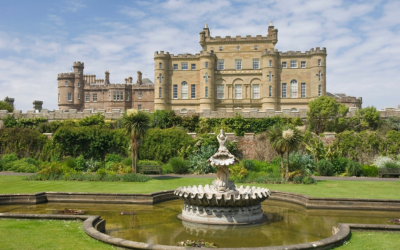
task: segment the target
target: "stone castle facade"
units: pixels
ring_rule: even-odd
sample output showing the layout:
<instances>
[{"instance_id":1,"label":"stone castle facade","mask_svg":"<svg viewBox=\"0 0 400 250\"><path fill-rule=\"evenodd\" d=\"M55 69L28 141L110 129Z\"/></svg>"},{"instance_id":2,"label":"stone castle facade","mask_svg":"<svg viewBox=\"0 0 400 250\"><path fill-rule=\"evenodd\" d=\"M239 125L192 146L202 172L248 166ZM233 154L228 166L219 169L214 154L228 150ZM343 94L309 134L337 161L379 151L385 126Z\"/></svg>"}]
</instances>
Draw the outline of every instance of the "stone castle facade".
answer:
<instances>
[{"instance_id":1,"label":"stone castle facade","mask_svg":"<svg viewBox=\"0 0 400 250\"><path fill-rule=\"evenodd\" d=\"M147 78L142 78L142 74L139 70L137 73L137 81L133 84L132 77L126 78L125 83L115 84L110 84L110 71L105 71L105 79L97 79L95 75L84 75L84 62L73 62L73 72L58 74L58 106L60 110L66 110L73 109L78 111L82 111L86 109L91 110L94 112L100 111L105 112L111 112L115 110L122 112L130 108L154 111L154 84Z\"/></svg>"},{"instance_id":2,"label":"stone castle facade","mask_svg":"<svg viewBox=\"0 0 400 250\"><path fill-rule=\"evenodd\" d=\"M206 109L213 111L223 108L227 110L233 110L239 108L246 110L256 109L261 110L271 109L278 110L289 109L293 111L303 108L307 108L309 101L326 93L326 62L327 52L325 48L312 49L303 53L299 51L279 52L274 48L278 40L278 30L270 23L267 36L225 37L211 37L207 23L200 35L200 43L202 50L197 55L185 54L173 55L163 51L155 52L154 58L155 72L155 109L178 109L184 112L188 109L199 111Z\"/></svg>"}]
</instances>

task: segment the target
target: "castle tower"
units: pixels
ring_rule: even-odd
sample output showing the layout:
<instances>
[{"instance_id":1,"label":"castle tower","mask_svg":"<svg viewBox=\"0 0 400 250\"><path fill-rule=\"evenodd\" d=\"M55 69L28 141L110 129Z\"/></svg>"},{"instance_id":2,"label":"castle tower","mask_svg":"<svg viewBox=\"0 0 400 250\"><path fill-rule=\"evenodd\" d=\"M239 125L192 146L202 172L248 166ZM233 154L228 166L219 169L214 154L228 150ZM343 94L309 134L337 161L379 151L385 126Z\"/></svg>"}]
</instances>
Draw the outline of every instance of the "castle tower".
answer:
<instances>
[{"instance_id":1,"label":"castle tower","mask_svg":"<svg viewBox=\"0 0 400 250\"><path fill-rule=\"evenodd\" d=\"M273 108L274 110L278 110L279 91L278 80L278 66L279 62L278 57L278 53L273 49L268 50L264 50L262 54L262 90L261 92L262 110L265 110L267 108Z\"/></svg>"},{"instance_id":2,"label":"castle tower","mask_svg":"<svg viewBox=\"0 0 400 250\"><path fill-rule=\"evenodd\" d=\"M79 61L73 63L74 75L74 81L73 85L74 89L74 95L73 100L75 107L73 107L79 111L82 111L84 108L84 84L83 75L84 63Z\"/></svg>"},{"instance_id":3,"label":"castle tower","mask_svg":"<svg viewBox=\"0 0 400 250\"><path fill-rule=\"evenodd\" d=\"M208 27L207 23L205 23L205 27L202 29L204 30L199 33L200 35L200 42L199 42L202 47L202 50L205 51L207 50L206 41L207 37L209 40L210 36L210 31Z\"/></svg>"},{"instance_id":4,"label":"castle tower","mask_svg":"<svg viewBox=\"0 0 400 250\"><path fill-rule=\"evenodd\" d=\"M154 86L155 88L154 93L155 97L154 102L154 110L161 109L170 109L170 97L172 93L170 93L169 73L170 61L170 56L168 52L164 53L164 50L159 52L155 52L154 58L155 64L155 81Z\"/></svg>"},{"instance_id":5,"label":"castle tower","mask_svg":"<svg viewBox=\"0 0 400 250\"><path fill-rule=\"evenodd\" d=\"M64 110L75 109L74 98L75 95L74 90L75 74L72 72L68 73L62 73L58 74L57 81L58 79L58 103L59 109L60 109Z\"/></svg>"},{"instance_id":6,"label":"castle tower","mask_svg":"<svg viewBox=\"0 0 400 250\"><path fill-rule=\"evenodd\" d=\"M320 47L316 47L315 51L313 48L310 51L311 55L311 90L310 97L312 98L316 98L320 96L326 95L326 58L327 54L326 49L324 46L321 50Z\"/></svg>"},{"instance_id":7,"label":"castle tower","mask_svg":"<svg viewBox=\"0 0 400 250\"><path fill-rule=\"evenodd\" d=\"M214 93L216 92L216 88L214 80L214 66L216 58L214 53L210 53L206 51L202 51L200 57L200 83L199 88L200 97L199 95L200 103L199 110L206 109L214 110L214 106L215 98Z\"/></svg>"}]
</instances>

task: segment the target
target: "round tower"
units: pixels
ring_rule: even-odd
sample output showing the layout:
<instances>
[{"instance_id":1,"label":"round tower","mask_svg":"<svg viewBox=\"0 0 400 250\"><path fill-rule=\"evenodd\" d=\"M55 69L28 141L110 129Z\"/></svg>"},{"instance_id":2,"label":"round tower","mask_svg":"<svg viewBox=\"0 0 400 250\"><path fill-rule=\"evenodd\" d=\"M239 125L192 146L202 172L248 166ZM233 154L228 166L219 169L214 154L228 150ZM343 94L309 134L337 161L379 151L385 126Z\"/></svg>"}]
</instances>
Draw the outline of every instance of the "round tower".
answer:
<instances>
[{"instance_id":1,"label":"round tower","mask_svg":"<svg viewBox=\"0 0 400 250\"><path fill-rule=\"evenodd\" d=\"M261 92L262 110L269 108L273 108L274 110L278 110L279 91L277 70L278 66L278 53L273 49L268 50L264 50L262 54L262 87Z\"/></svg>"},{"instance_id":2,"label":"round tower","mask_svg":"<svg viewBox=\"0 0 400 250\"><path fill-rule=\"evenodd\" d=\"M323 47L321 50L319 47L316 47L315 51L313 48L310 50L311 58L311 82L310 91L311 89L310 96L312 98L316 98L320 96L326 95L326 55L327 57L326 48Z\"/></svg>"},{"instance_id":3,"label":"round tower","mask_svg":"<svg viewBox=\"0 0 400 250\"><path fill-rule=\"evenodd\" d=\"M168 52L164 53L164 50L159 52L155 52L154 58L155 70L154 69L155 75L155 84L154 82L155 89L154 110L160 109L158 110L170 109L170 95L171 95L170 91L171 87L170 85L169 78L170 56Z\"/></svg>"},{"instance_id":4,"label":"round tower","mask_svg":"<svg viewBox=\"0 0 400 250\"><path fill-rule=\"evenodd\" d=\"M198 111L202 111L204 109L210 109L210 111L215 111L215 95L216 89L214 77L214 66L216 59L215 54L204 51L202 51L200 55L200 80L199 91L200 97L199 95L200 103L199 101L200 106Z\"/></svg>"},{"instance_id":5,"label":"round tower","mask_svg":"<svg viewBox=\"0 0 400 250\"><path fill-rule=\"evenodd\" d=\"M62 73L58 74L58 103L59 109L64 110L74 109L75 108L74 99L74 85L75 75L72 71L71 73Z\"/></svg>"},{"instance_id":6,"label":"round tower","mask_svg":"<svg viewBox=\"0 0 400 250\"><path fill-rule=\"evenodd\" d=\"M75 106L74 108L78 110L78 111L82 111L84 108L84 82L83 77L84 63L79 61L73 63L74 75L74 96L73 98Z\"/></svg>"}]
</instances>

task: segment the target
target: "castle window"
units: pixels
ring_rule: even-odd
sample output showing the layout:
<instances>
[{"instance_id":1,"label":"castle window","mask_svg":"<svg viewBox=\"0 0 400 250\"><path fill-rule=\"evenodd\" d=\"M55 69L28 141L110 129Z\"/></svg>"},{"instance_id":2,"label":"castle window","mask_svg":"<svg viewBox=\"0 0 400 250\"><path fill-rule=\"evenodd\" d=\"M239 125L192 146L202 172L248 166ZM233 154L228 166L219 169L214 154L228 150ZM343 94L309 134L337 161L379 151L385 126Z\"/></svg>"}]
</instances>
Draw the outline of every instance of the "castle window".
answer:
<instances>
[{"instance_id":1,"label":"castle window","mask_svg":"<svg viewBox=\"0 0 400 250\"><path fill-rule=\"evenodd\" d=\"M224 99L224 85L217 85L217 99Z\"/></svg>"},{"instance_id":2,"label":"castle window","mask_svg":"<svg viewBox=\"0 0 400 250\"><path fill-rule=\"evenodd\" d=\"M205 68L208 68L209 67L209 63L207 62L205 62Z\"/></svg>"},{"instance_id":3,"label":"castle window","mask_svg":"<svg viewBox=\"0 0 400 250\"><path fill-rule=\"evenodd\" d=\"M196 97L196 88L194 84L192 84L191 87L191 99L195 99Z\"/></svg>"},{"instance_id":4,"label":"castle window","mask_svg":"<svg viewBox=\"0 0 400 250\"><path fill-rule=\"evenodd\" d=\"M318 96L321 96L322 91L322 87L320 84L318 87Z\"/></svg>"},{"instance_id":5,"label":"castle window","mask_svg":"<svg viewBox=\"0 0 400 250\"><path fill-rule=\"evenodd\" d=\"M240 50L240 46L237 46L237 50Z\"/></svg>"},{"instance_id":6,"label":"castle window","mask_svg":"<svg viewBox=\"0 0 400 250\"><path fill-rule=\"evenodd\" d=\"M240 59L235 59L235 69L238 70L242 69L242 60Z\"/></svg>"},{"instance_id":7,"label":"castle window","mask_svg":"<svg viewBox=\"0 0 400 250\"><path fill-rule=\"evenodd\" d=\"M77 99L80 99L80 94L77 94Z\"/></svg>"},{"instance_id":8,"label":"castle window","mask_svg":"<svg viewBox=\"0 0 400 250\"><path fill-rule=\"evenodd\" d=\"M269 89L269 97L272 97L272 87L270 84Z\"/></svg>"},{"instance_id":9,"label":"castle window","mask_svg":"<svg viewBox=\"0 0 400 250\"><path fill-rule=\"evenodd\" d=\"M178 70L178 64L173 64L173 70Z\"/></svg>"},{"instance_id":10,"label":"castle window","mask_svg":"<svg viewBox=\"0 0 400 250\"><path fill-rule=\"evenodd\" d=\"M306 68L306 61L301 61L301 68Z\"/></svg>"},{"instance_id":11,"label":"castle window","mask_svg":"<svg viewBox=\"0 0 400 250\"><path fill-rule=\"evenodd\" d=\"M181 84L181 99L188 99L188 85L186 81L183 81Z\"/></svg>"},{"instance_id":12,"label":"castle window","mask_svg":"<svg viewBox=\"0 0 400 250\"><path fill-rule=\"evenodd\" d=\"M224 60L218 60L218 62L217 69L220 70L224 70Z\"/></svg>"},{"instance_id":13,"label":"castle window","mask_svg":"<svg viewBox=\"0 0 400 250\"><path fill-rule=\"evenodd\" d=\"M159 82L161 85L162 81L162 74L160 72L158 79L159 77Z\"/></svg>"},{"instance_id":14,"label":"castle window","mask_svg":"<svg viewBox=\"0 0 400 250\"><path fill-rule=\"evenodd\" d=\"M90 94L85 94L85 102L90 102Z\"/></svg>"},{"instance_id":15,"label":"castle window","mask_svg":"<svg viewBox=\"0 0 400 250\"><path fill-rule=\"evenodd\" d=\"M253 59L253 69L259 69L260 67L259 63L259 59Z\"/></svg>"},{"instance_id":16,"label":"castle window","mask_svg":"<svg viewBox=\"0 0 400 250\"><path fill-rule=\"evenodd\" d=\"M205 76L205 83L208 83L208 77L209 79L208 74L206 71Z\"/></svg>"},{"instance_id":17,"label":"castle window","mask_svg":"<svg viewBox=\"0 0 400 250\"><path fill-rule=\"evenodd\" d=\"M162 63L159 63L159 69L162 69Z\"/></svg>"},{"instance_id":18,"label":"castle window","mask_svg":"<svg viewBox=\"0 0 400 250\"><path fill-rule=\"evenodd\" d=\"M81 74L83 72L80 70L78 70L78 74Z\"/></svg>"},{"instance_id":19,"label":"castle window","mask_svg":"<svg viewBox=\"0 0 400 250\"><path fill-rule=\"evenodd\" d=\"M306 96L306 83L301 83L301 98L305 98Z\"/></svg>"},{"instance_id":20,"label":"castle window","mask_svg":"<svg viewBox=\"0 0 400 250\"><path fill-rule=\"evenodd\" d=\"M318 59L318 66L321 66L321 59Z\"/></svg>"},{"instance_id":21,"label":"castle window","mask_svg":"<svg viewBox=\"0 0 400 250\"><path fill-rule=\"evenodd\" d=\"M255 50L258 50L258 46L256 44L254 47Z\"/></svg>"},{"instance_id":22,"label":"castle window","mask_svg":"<svg viewBox=\"0 0 400 250\"><path fill-rule=\"evenodd\" d=\"M68 86L68 81L65 81L65 86Z\"/></svg>"},{"instance_id":23,"label":"castle window","mask_svg":"<svg viewBox=\"0 0 400 250\"><path fill-rule=\"evenodd\" d=\"M188 63L186 62L182 62L181 65L181 70L188 70Z\"/></svg>"},{"instance_id":24,"label":"castle window","mask_svg":"<svg viewBox=\"0 0 400 250\"><path fill-rule=\"evenodd\" d=\"M72 101L72 93L68 93L68 101Z\"/></svg>"},{"instance_id":25,"label":"castle window","mask_svg":"<svg viewBox=\"0 0 400 250\"><path fill-rule=\"evenodd\" d=\"M175 83L175 85L173 85L173 99L177 99L178 91L178 87Z\"/></svg>"},{"instance_id":26,"label":"castle window","mask_svg":"<svg viewBox=\"0 0 400 250\"><path fill-rule=\"evenodd\" d=\"M129 101L129 92L127 92L126 97L127 95L126 100L127 101Z\"/></svg>"},{"instance_id":27,"label":"castle window","mask_svg":"<svg viewBox=\"0 0 400 250\"><path fill-rule=\"evenodd\" d=\"M196 64L191 64L191 70L196 70Z\"/></svg>"},{"instance_id":28,"label":"castle window","mask_svg":"<svg viewBox=\"0 0 400 250\"><path fill-rule=\"evenodd\" d=\"M321 75L322 77L321 71L319 71L318 76L318 80L321 81Z\"/></svg>"},{"instance_id":29,"label":"castle window","mask_svg":"<svg viewBox=\"0 0 400 250\"><path fill-rule=\"evenodd\" d=\"M163 88L159 87L159 98L162 98L162 89Z\"/></svg>"},{"instance_id":30,"label":"castle window","mask_svg":"<svg viewBox=\"0 0 400 250\"><path fill-rule=\"evenodd\" d=\"M286 62L282 62L282 68L287 68L287 63Z\"/></svg>"},{"instance_id":31,"label":"castle window","mask_svg":"<svg viewBox=\"0 0 400 250\"><path fill-rule=\"evenodd\" d=\"M297 62L297 60L291 60L290 63L290 67L293 68L297 68L298 67Z\"/></svg>"},{"instance_id":32,"label":"castle window","mask_svg":"<svg viewBox=\"0 0 400 250\"><path fill-rule=\"evenodd\" d=\"M220 45L219 50L222 51L223 49L222 45L221 47Z\"/></svg>"},{"instance_id":33,"label":"castle window","mask_svg":"<svg viewBox=\"0 0 400 250\"><path fill-rule=\"evenodd\" d=\"M77 87L78 85L78 89L80 87L80 83L79 81Z\"/></svg>"},{"instance_id":34,"label":"castle window","mask_svg":"<svg viewBox=\"0 0 400 250\"><path fill-rule=\"evenodd\" d=\"M286 98L286 93L287 95L286 88L286 83L282 83L282 98Z\"/></svg>"},{"instance_id":35,"label":"castle window","mask_svg":"<svg viewBox=\"0 0 400 250\"><path fill-rule=\"evenodd\" d=\"M142 99L142 92L139 92L138 95L138 99Z\"/></svg>"},{"instance_id":36,"label":"castle window","mask_svg":"<svg viewBox=\"0 0 400 250\"><path fill-rule=\"evenodd\" d=\"M259 99L260 97L260 89L258 84L254 84L256 85L253 85L253 90L252 88L253 92L253 99Z\"/></svg>"},{"instance_id":37,"label":"castle window","mask_svg":"<svg viewBox=\"0 0 400 250\"><path fill-rule=\"evenodd\" d=\"M290 84L290 97L293 98L297 98L298 96L298 84L296 80L292 80Z\"/></svg>"},{"instance_id":38,"label":"castle window","mask_svg":"<svg viewBox=\"0 0 400 250\"><path fill-rule=\"evenodd\" d=\"M206 85L205 90L205 98L208 98L208 88Z\"/></svg>"},{"instance_id":39,"label":"castle window","mask_svg":"<svg viewBox=\"0 0 400 250\"><path fill-rule=\"evenodd\" d=\"M113 100L116 101L123 101L123 91L113 91Z\"/></svg>"},{"instance_id":40,"label":"castle window","mask_svg":"<svg viewBox=\"0 0 400 250\"><path fill-rule=\"evenodd\" d=\"M140 104L138 104L138 110L141 110L142 109L142 105Z\"/></svg>"},{"instance_id":41,"label":"castle window","mask_svg":"<svg viewBox=\"0 0 400 250\"><path fill-rule=\"evenodd\" d=\"M269 60L269 67L272 67L272 60Z\"/></svg>"},{"instance_id":42,"label":"castle window","mask_svg":"<svg viewBox=\"0 0 400 250\"><path fill-rule=\"evenodd\" d=\"M272 72L269 72L268 78L269 76L269 82L272 82Z\"/></svg>"},{"instance_id":43,"label":"castle window","mask_svg":"<svg viewBox=\"0 0 400 250\"><path fill-rule=\"evenodd\" d=\"M235 85L235 99L242 99L242 85Z\"/></svg>"},{"instance_id":44,"label":"castle window","mask_svg":"<svg viewBox=\"0 0 400 250\"><path fill-rule=\"evenodd\" d=\"M92 98L93 102L97 102L97 94L93 94Z\"/></svg>"}]
</instances>

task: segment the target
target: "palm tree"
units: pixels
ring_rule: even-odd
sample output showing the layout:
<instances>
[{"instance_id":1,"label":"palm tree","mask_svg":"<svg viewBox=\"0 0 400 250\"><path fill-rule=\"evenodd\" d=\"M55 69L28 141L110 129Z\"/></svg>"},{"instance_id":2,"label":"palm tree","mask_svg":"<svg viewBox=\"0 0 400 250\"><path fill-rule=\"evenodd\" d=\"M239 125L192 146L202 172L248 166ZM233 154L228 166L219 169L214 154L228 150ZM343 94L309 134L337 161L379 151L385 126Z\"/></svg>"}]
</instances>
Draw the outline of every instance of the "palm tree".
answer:
<instances>
[{"instance_id":1,"label":"palm tree","mask_svg":"<svg viewBox=\"0 0 400 250\"><path fill-rule=\"evenodd\" d=\"M281 159L281 173L283 172L284 166L284 153L286 152L285 141L282 136L282 125L280 124L276 124L272 126L266 131L267 133L267 137L270 143L272 148L280 155Z\"/></svg>"},{"instance_id":2,"label":"palm tree","mask_svg":"<svg viewBox=\"0 0 400 250\"><path fill-rule=\"evenodd\" d=\"M296 151L298 149L302 142L302 136L299 131L295 126L291 125L287 125L282 128L282 138L284 142L281 144L284 144L284 148L287 154L286 176L286 181L288 181L289 177L289 156L290 152Z\"/></svg>"},{"instance_id":3,"label":"palm tree","mask_svg":"<svg viewBox=\"0 0 400 250\"><path fill-rule=\"evenodd\" d=\"M135 173L137 172L137 158L139 150L141 145L142 139L150 126L150 122L151 118L149 114L145 112L141 111L132 110L128 110L123 116L122 121L122 125L125 130L126 135L130 136L131 153L132 161L132 172Z\"/></svg>"}]
</instances>

